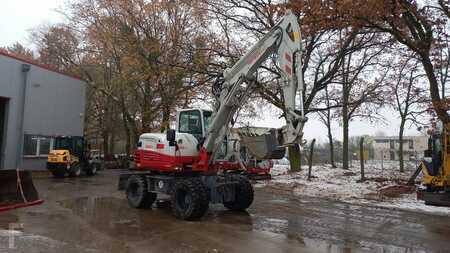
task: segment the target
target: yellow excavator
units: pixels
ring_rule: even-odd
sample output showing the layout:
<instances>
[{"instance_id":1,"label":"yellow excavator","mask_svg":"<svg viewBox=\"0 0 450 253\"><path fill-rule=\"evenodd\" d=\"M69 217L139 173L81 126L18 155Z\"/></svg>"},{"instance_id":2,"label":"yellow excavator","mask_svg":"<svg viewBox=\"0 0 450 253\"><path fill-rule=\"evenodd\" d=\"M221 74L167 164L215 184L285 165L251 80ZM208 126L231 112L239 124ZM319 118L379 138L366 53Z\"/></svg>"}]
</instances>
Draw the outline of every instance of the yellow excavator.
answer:
<instances>
[{"instance_id":1,"label":"yellow excavator","mask_svg":"<svg viewBox=\"0 0 450 253\"><path fill-rule=\"evenodd\" d=\"M50 151L48 155L47 165L47 169L51 172L54 177L63 177L67 175L71 177L76 177L80 176L83 170L89 177L95 175L100 168L100 161L92 155L89 146L85 142L84 138L80 136L60 136L55 139L55 149Z\"/></svg>"},{"instance_id":2,"label":"yellow excavator","mask_svg":"<svg viewBox=\"0 0 450 253\"><path fill-rule=\"evenodd\" d=\"M434 130L430 131L430 137L428 143L428 148L425 152L424 157L419 166L419 169L423 172L422 187L418 190L417 195L418 199L424 200L426 205L450 206L450 123L444 124L440 123Z\"/></svg>"}]
</instances>

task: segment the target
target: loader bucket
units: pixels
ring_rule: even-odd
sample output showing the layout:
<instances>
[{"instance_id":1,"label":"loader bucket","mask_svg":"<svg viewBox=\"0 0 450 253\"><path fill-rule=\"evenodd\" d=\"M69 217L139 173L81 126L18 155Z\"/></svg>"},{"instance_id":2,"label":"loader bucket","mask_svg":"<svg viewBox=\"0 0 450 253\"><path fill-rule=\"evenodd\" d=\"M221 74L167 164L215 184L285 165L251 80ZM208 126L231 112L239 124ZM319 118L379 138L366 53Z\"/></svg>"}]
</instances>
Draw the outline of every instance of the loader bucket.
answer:
<instances>
[{"instance_id":1,"label":"loader bucket","mask_svg":"<svg viewBox=\"0 0 450 253\"><path fill-rule=\"evenodd\" d=\"M260 160L267 159L280 159L284 157L285 153L285 148L278 145L279 144L275 129L270 129L267 133L256 135L258 134L253 134L249 132L239 132L241 142L249 151L255 158Z\"/></svg>"},{"instance_id":2,"label":"loader bucket","mask_svg":"<svg viewBox=\"0 0 450 253\"><path fill-rule=\"evenodd\" d=\"M0 212L9 210L43 203L43 201L39 199L38 194L35 188L32 180L32 176L30 171L21 171L17 172L16 170L0 170Z\"/></svg>"}]
</instances>

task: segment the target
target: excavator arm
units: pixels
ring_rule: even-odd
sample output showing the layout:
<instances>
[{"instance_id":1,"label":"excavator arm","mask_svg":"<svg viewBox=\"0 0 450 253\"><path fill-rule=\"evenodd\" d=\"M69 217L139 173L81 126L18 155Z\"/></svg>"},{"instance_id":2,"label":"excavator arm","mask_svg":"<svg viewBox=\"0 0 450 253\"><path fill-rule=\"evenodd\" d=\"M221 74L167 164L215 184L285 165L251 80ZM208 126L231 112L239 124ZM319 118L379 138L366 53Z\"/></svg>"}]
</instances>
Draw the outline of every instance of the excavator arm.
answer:
<instances>
[{"instance_id":1,"label":"excavator arm","mask_svg":"<svg viewBox=\"0 0 450 253\"><path fill-rule=\"evenodd\" d=\"M281 130L283 136L281 145L285 146L294 144L301 143L303 133L302 130L306 119L304 115L302 94L304 89L302 72L301 53L302 49L300 27L296 15L288 10L285 16L260 40L242 57L230 68L225 70L223 74L224 81L220 89L213 115L213 119L209 128L207 136L200 151L200 157L196 167L206 169L208 165L214 162L215 153L219 148L224 138L228 133L230 123L235 113L248 99L256 86L255 75L258 68L271 56L276 56L278 68L282 78L281 88L283 92L285 112L286 124ZM297 94L300 94L298 104L297 103Z\"/></svg>"}]
</instances>

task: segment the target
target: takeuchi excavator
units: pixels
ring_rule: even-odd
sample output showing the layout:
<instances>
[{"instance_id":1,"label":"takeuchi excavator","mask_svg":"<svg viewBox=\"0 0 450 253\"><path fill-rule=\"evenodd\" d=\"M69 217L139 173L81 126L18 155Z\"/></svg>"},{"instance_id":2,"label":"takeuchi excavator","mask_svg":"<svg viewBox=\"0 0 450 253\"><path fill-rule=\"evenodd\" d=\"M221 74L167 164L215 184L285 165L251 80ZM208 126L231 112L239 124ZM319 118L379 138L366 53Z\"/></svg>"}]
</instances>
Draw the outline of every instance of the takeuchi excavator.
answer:
<instances>
[{"instance_id":1,"label":"takeuchi excavator","mask_svg":"<svg viewBox=\"0 0 450 253\"><path fill-rule=\"evenodd\" d=\"M302 93L304 88L301 67L301 55L302 47L300 29L297 16L288 10L285 15L272 29L229 69L224 70L222 81L214 83L213 92L217 99L210 118L209 127L202 126L207 135L200 139L188 126L195 118L205 121L205 114L194 116L186 115L186 121L180 115L180 124L175 131L170 129L164 133L144 133L140 139L145 140L138 149L138 153L146 163L138 164L138 170L120 175L119 190L125 190L129 206L136 208L147 208L152 206L158 196L170 196L171 206L174 215L179 219L192 220L201 218L206 212L210 203L223 205L230 210L245 210L252 204L254 195L252 186L246 177L228 170L230 163L223 159L223 149L230 132L230 125L236 112L246 102L257 86L256 71L264 62L273 56L277 61L276 65L282 78L281 87L285 110L286 125L279 129L273 129L262 136L246 136L246 143L260 146L252 149L265 159L279 155L280 148L302 143L303 127L307 119L304 115Z\"/></svg>"},{"instance_id":2,"label":"takeuchi excavator","mask_svg":"<svg viewBox=\"0 0 450 253\"><path fill-rule=\"evenodd\" d=\"M430 131L430 136L428 142L428 148L425 152L424 157L419 166L423 174L422 181L422 188L418 190L418 199L424 200L426 205L450 206L450 123L444 124L439 122L436 127L436 128Z\"/></svg>"}]
</instances>

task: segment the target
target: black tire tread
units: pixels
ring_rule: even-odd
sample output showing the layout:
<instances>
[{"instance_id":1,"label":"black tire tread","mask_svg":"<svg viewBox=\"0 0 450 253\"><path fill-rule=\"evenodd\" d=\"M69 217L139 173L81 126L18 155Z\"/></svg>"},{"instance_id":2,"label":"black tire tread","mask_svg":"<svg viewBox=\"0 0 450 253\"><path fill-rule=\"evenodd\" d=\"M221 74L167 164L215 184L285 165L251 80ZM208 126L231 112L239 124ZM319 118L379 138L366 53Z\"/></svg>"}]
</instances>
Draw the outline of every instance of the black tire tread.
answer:
<instances>
[{"instance_id":1,"label":"black tire tread","mask_svg":"<svg viewBox=\"0 0 450 253\"><path fill-rule=\"evenodd\" d=\"M209 207L209 197L207 188L204 184L200 179L201 178L188 178L179 180L175 182L172 188L171 199L172 211L175 217L185 220L197 220L204 216L207 211ZM176 204L176 199L175 194L176 190L181 187L186 188L191 192L192 202L194 206L190 213L184 213L177 209Z\"/></svg>"},{"instance_id":2,"label":"black tire tread","mask_svg":"<svg viewBox=\"0 0 450 253\"><path fill-rule=\"evenodd\" d=\"M78 167L78 168L80 171L81 173L81 165L78 163L74 163L76 164L73 164L69 172L69 177L77 177L80 175L76 175L75 170L74 172L73 167L76 167L74 166Z\"/></svg>"},{"instance_id":3,"label":"black tire tread","mask_svg":"<svg viewBox=\"0 0 450 253\"><path fill-rule=\"evenodd\" d=\"M129 205L135 208L142 209L146 209L151 208L157 197L157 194L152 192L148 192L146 189L147 189L147 184L145 178L142 176L138 176L134 175L136 176L131 176L128 180L127 187L128 189L128 185L130 182L130 180L135 180L138 185L144 189L145 189L142 193L144 195L140 198L142 199L136 203L130 202L130 200L127 195L127 199L129 204ZM127 194L127 190L126 193Z\"/></svg>"},{"instance_id":4,"label":"black tire tread","mask_svg":"<svg viewBox=\"0 0 450 253\"><path fill-rule=\"evenodd\" d=\"M88 176L92 176L96 175L99 169L98 167L99 167L97 163L92 163L94 164L88 165L87 166L85 171ZM97 170L94 172L93 168L95 167L93 166L97 166Z\"/></svg>"},{"instance_id":5,"label":"black tire tread","mask_svg":"<svg viewBox=\"0 0 450 253\"><path fill-rule=\"evenodd\" d=\"M63 178L65 175L65 170L63 169L51 169L50 171L53 177L56 178Z\"/></svg>"},{"instance_id":6,"label":"black tire tread","mask_svg":"<svg viewBox=\"0 0 450 253\"><path fill-rule=\"evenodd\" d=\"M239 175L233 176L234 180L238 181L238 185L236 191L236 197L235 201L229 202L224 202L224 206L229 209L233 211L242 211L248 208L252 203L254 199L254 193L252 185L246 177Z\"/></svg>"}]
</instances>

